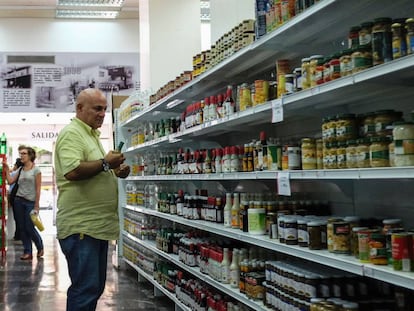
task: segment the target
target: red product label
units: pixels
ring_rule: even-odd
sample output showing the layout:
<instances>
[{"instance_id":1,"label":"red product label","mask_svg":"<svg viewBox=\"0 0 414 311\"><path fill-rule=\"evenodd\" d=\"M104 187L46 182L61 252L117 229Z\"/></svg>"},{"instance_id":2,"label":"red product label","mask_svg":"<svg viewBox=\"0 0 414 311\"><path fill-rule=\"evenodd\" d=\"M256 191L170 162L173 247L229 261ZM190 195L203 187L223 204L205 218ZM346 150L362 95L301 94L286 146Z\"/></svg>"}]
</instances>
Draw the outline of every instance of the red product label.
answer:
<instances>
[{"instance_id":1,"label":"red product label","mask_svg":"<svg viewBox=\"0 0 414 311\"><path fill-rule=\"evenodd\" d=\"M411 258L412 254L412 248L411 250L412 240L412 236L410 235L393 234L392 237L392 256L394 260L400 260L404 259Z\"/></svg>"}]
</instances>

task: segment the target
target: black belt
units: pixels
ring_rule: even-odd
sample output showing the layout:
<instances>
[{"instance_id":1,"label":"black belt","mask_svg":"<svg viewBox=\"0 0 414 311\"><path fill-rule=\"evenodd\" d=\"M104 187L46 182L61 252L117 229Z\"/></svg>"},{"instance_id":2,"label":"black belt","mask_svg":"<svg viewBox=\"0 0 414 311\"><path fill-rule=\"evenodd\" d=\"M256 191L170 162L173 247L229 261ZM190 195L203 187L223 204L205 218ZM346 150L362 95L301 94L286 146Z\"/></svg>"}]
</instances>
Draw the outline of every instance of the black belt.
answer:
<instances>
[{"instance_id":1,"label":"black belt","mask_svg":"<svg viewBox=\"0 0 414 311\"><path fill-rule=\"evenodd\" d=\"M16 196L16 198L18 198L24 201L29 202L35 202L33 201L32 201L20 196Z\"/></svg>"}]
</instances>

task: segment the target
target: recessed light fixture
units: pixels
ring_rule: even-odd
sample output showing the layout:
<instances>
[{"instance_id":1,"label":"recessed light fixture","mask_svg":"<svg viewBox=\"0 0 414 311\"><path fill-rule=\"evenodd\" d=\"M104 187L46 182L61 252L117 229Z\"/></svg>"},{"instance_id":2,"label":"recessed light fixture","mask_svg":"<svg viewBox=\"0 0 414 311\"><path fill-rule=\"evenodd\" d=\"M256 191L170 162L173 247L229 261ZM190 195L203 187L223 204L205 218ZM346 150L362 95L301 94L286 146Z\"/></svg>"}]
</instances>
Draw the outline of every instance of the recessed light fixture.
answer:
<instances>
[{"instance_id":1,"label":"recessed light fixture","mask_svg":"<svg viewBox=\"0 0 414 311\"><path fill-rule=\"evenodd\" d=\"M123 6L124 0L58 0L57 6L79 6L98 7L117 7L119 8Z\"/></svg>"},{"instance_id":2,"label":"recessed light fixture","mask_svg":"<svg viewBox=\"0 0 414 311\"><path fill-rule=\"evenodd\" d=\"M59 18L76 18L83 19L81 18L90 19L114 19L118 16L119 12L117 11L93 11L85 10L87 11L71 10L57 10L56 13L56 17Z\"/></svg>"}]
</instances>

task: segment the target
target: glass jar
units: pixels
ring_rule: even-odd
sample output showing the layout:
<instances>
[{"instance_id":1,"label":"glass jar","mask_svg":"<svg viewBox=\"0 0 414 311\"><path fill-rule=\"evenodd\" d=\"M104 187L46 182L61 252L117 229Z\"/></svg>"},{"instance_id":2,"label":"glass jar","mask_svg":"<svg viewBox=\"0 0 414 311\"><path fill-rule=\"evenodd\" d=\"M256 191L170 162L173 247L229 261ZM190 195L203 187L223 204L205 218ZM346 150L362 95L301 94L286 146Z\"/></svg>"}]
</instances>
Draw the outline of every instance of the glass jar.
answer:
<instances>
[{"instance_id":1,"label":"glass jar","mask_svg":"<svg viewBox=\"0 0 414 311\"><path fill-rule=\"evenodd\" d=\"M394 154L395 152L394 158L395 166L399 167L404 166L414 166L414 123L410 122L401 122L403 121L394 123L393 136L395 146L394 149Z\"/></svg>"},{"instance_id":2,"label":"glass jar","mask_svg":"<svg viewBox=\"0 0 414 311\"><path fill-rule=\"evenodd\" d=\"M313 87L317 85L317 68L320 63L323 59L323 56L321 55L313 55L310 57L309 64L309 71L310 77L309 79L310 83L310 87Z\"/></svg>"},{"instance_id":3,"label":"glass jar","mask_svg":"<svg viewBox=\"0 0 414 311\"><path fill-rule=\"evenodd\" d=\"M343 51L342 52L340 58L340 69L341 77L343 77L352 74L352 56L351 58L352 51L351 49L347 49Z\"/></svg>"},{"instance_id":4,"label":"glass jar","mask_svg":"<svg viewBox=\"0 0 414 311\"><path fill-rule=\"evenodd\" d=\"M339 55L338 53L333 55L329 63L330 67L330 73L329 71L330 76L330 80L334 80L339 78L341 77L340 60L340 53Z\"/></svg>"},{"instance_id":5,"label":"glass jar","mask_svg":"<svg viewBox=\"0 0 414 311\"><path fill-rule=\"evenodd\" d=\"M314 78L315 80L313 84L311 80L311 86L314 86L322 84L326 81L324 80L325 68L325 58L322 58L317 60L317 64L314 76Z\"/></svg>"},{"instance_id":6,"label":"glass jar","mask_svg":"<svg viewBox=\"0 0 414 311\"><path fill-rule=\"evenodd\" d=\"M370 160L370 166L373 167L388 167L389 165L389 148L388 146L391 140L387 137L372 137L371 139L371 143L369 148Z\"/></svg>"},{"instance_id":7,"label":"glass jar","mask_svg":"<svg viewBox=\"0 0 414 311\"><path fill-rule=\"evenodd\" d=\"M370 167L370 152L369 154L370 139L368 138L362 138L357 140L357 145L356 149L357 153L357 167L360 168L366 168Z\"/></svg>"},{"instance_id":8,"label":"glass jar","mask_svg":"<svg viewBox=\"0 0 414 311\"><path fill-rule=\"evenodd\" d=\"M404 35L404 27L405 26L400 23L393 23L391 27L392 29L392 53L393 59L396 59L405 56L407 53L407 48L406 39Z\"/></svg>"},{"instance_id":9,"label":"glass jar","mask_svg":"<svg viewBox=\"0 0 414 311\"><path fill-rule=\"evenodd\" d=\"M365 22L361 24L361 28L359 31L359 45L366 45L371 46L372 42L372 29L373 23L369 21L370 22Z\"/></svg>"},{"instance_id":10,"label":"glass jar","mask_svg":"<svg viewBox=\"0 0 414 311\"><path fill-rule=\"evenodd\" d=\"M306 89L310 87L310 58L303 58L301 61L301 66L302 84L302 89Z\"/></svg>"},{"instance_id":11,"label":"glass jar","mask_svg":"<svg viewBox=\"0 0 414 311\"><path fill-rule=\"evenodd\" d=\"M408 54L413 54L414 52L414 18L409 18L405 21L406 25L407 32L406 35L407 53Z\"/></svg>"},{"instance_id":12,"label":"glass jar","mask_svg":"<svg viewBox=\"0 0 414 311\"><path fill-rule=\"evenodd\" d=\"M317 169L323 169L323 143L322 139L317 139L316 142L316 159Z\"/></svg>"},{"instance_id":13,"label":"glass jar","mask_svg":"<svg viewBox=\"0 0 414 311\"><path fill-rule=\"evenodd\" d=\"M322 136L323 142L332 142L336 140L336 116L328 116L323 119L322 130Z\"/></svg>"},{"instance_id":14,"label":"glass jar","mask_svg":"<svg viewBox=\"0 0 414 311\"><path fill-rule=\"evenodd\" d=\"M346 155L346 167L349 168L357 168L357 145L356 140L349 140L348 142L347 140Z\"/></svg>"},{"instance_id":15,"label":"glass jar","mask_svg":"<svg viewBox=\"0 0 414 311\"><path fill-rule=\"evenodd\" d=\"M392 60L392 36L391 27L392 19L387 17L380 18L376 18L373 25L372 30L372 43L373 65L375 66Z\"/></svg>"},{"instance_id":16,"label":"glass jar","mask_svg":"<svg viewBox=\"0 0 414 311\"><path fill-rule=\"evenodd\" d=\"M294 78L294 92L296 92L302 90L302 70L299 66L298 68L295 68L293 72Z\"/></svg>"},{"instance_id":17,"label":"glass jar","mask_svg":"<svg viewBox=\"0 0 414 311\"><path fill-rule=\"evenodd\" d=\"M392 142L388 145L389 153L389 162L391 167L395 167L396 166L395 163L395 145L394 141L390 141Z\"/></svg>"},{"instance_id":18,"label":"glass jar","mask_svg":"<svg viewBox=\"0 0 414 311\"><path fill-rule=\"evenodd\" d=\"M334 55L330 55L330 56L325 58L324 60L323 67L323 82L329 82L331 80L330 71L330 61L332 60L333 56Z\"/></svg>"},{"instance_id":19,"label":"glass jar","mask_svg":"<svg viewBox=\"0 0 414 311\"><path fill-rule=\"evenodd\" d=\"M316 221L312 221L307 223L307 228L309 240L308 243L308 248L311 250L318 250L322 249L321 234L321 226L320 222Z\"/></svg>"},{"instance_id":20,"label":"glass jar","mask_svg":"<svg viewBox=\"0 0 414 311\"><path fill-rule=\"evenodd\" d=\"M347 146L346 142L338 142L337 145L336 153L337 161L337 167L338 169L342 169L347 168L346 155L346 146Z\"/></svg>"},{"instance_id":21,"label":"glass jar","mask_svg":"<svg viewBox=\"0 0 414 311\"><path fill-rule=\"evenodd\" d=\"M348 48L355 48L359 43L359 32L361 29L361 27L359 26L352 26L349 31L348 36Z\"/></svg>"},{"instance_id":22,"label":"glass jar","mask_svg":"<svg viewBox=\"0 0 414 311\"><path fill-rule=\"evenodd\" d=\"M374 118L375 128L375 132L376 136L391 136L392 134L392 126L394 122L399 121L400 121L402 117L402 113L398 111L390 110L382 110L375 112Z\"/></svg>"},{"instance_id":23,"label":"glass jar","mask_svg":"<svg viewBox=\"0 0 414 311\"><path fill-rule=\"evenodd\" d=\"M302 169L305 170L310 170L315 169L317 168L316 151L316 147L315 140L310 138L303 138L301 142L301 149L302 165Z\"/></svg>"},{"instance_id":24,"label":"glass jar","mask_svg":"<svg viewBox=\"0 0 414 311\"><path fill-rule=\"evenodd\" d=\"M244 83L240 85L239 92L239 106L240 111L243 111L252 106L251 97L251 93L250 88L248 83Z\"/></svg>"},{"instance_id":25,"label":"glass jar","mask_svg":"<svg viewBox=\"0 0 414 311\"><path fill-rule=\"evenodd\" d=\"M363 135L361 136L368 137L375 136L376 132L375 127L375 113L373 112L369 113L367 113L363 119L362 124L363 124L362 129L363 127Z\"/></svg>"},{"instance_id":26,"label":"glass jar","mask_svg":"<svg viewBox=\"0 0 414 311\"><path fill-rule=\"evenodd\" d=\"M352 60L352 68L353 66L352 72L355 73L366 69L372 67L372 57L371 46L359 46L352 50L353 51L351 56Z\"/></svg>"},{"instance_id":27,"label":"glass jar","mask_svg":"<svg viewBox=\"0 0 414 311\"><path fill-rule=\"evenodd\" d=\"M330 142L325 144L324 155L324 169L337 169L337 143L335 142Z\"/></svg>"},{"instance_id":28,"label":"glass jar","mask_svg":"<svg viewBox=\"0 0 414 311\"><path fill-rule=\"evenodd\" d=\"M335 129L335 137L336 141L345 141L356 138L357 130L356 118L354 114L342 114L336 116Z\"/></svg>"}]
</instances>

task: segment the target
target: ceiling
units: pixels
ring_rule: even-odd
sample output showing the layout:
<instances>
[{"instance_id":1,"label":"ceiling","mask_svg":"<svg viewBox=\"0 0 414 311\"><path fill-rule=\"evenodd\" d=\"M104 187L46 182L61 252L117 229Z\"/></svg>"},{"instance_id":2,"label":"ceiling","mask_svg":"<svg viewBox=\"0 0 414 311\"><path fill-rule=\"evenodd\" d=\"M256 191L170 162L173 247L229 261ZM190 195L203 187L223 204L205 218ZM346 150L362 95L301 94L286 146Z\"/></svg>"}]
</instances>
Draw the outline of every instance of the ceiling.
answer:
<instances>
[{"instance_id":1,"label":"ceiling","mask_svg":"<svg viewBox=\"0 0 414 311\"><path fill-rule=\"evenodd\" d=\"M57 5L57 0L0 0L0 18L55 18ZM117 19L138 19L139 17L138 8L139 4L139 0L125 0Z\"/></svg>"}]
</instances>

